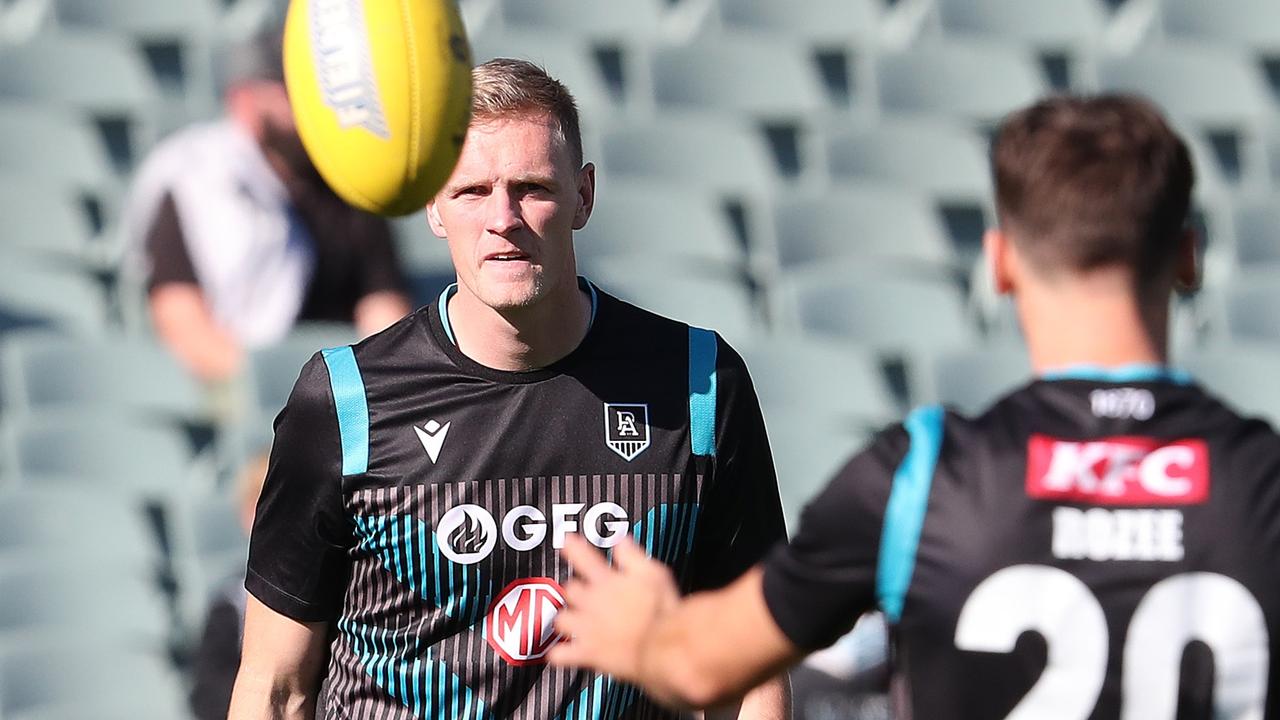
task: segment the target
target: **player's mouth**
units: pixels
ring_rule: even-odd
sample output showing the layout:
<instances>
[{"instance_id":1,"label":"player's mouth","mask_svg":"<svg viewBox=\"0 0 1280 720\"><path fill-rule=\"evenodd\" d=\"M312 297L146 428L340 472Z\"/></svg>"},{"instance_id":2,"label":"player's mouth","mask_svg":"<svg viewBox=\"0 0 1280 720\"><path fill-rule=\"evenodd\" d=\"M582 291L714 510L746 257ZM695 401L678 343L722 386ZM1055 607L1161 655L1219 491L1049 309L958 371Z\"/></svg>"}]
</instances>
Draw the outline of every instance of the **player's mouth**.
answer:
<instances>
[{"instance_id":1,"label":"player's mouth","mask_svg":"<svg viewBox=\"0 0 1280 720\"><path fill-rule=\"evenodd\" d=\"M531 260L531 256L518 250L508 252L490 253L483 258L485 262L500 262L504 263L511 262L518 262L522 261L527 262Z\"/></svg>"}]
</instances>

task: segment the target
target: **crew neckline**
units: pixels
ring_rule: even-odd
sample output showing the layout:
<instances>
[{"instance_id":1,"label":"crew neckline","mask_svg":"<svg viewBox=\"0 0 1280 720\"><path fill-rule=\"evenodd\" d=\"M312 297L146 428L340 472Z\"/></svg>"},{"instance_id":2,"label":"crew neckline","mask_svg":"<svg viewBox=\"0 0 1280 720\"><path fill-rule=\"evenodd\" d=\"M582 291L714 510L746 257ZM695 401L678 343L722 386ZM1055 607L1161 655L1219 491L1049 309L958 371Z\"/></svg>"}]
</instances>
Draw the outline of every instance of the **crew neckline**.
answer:
<instances>
[{"instance_id":1,"label":"crew neckline","mask_svg":"<svg viewBox=\"0 0 1280 720\"><path fill-rule=\"evenodd\" d=\"M1124 383L1165 382L1180 385L1188 385L1192 383L1192 376L1186 371L1159 364L1147 363L1132 363L1115 366L1105 366L1093 364L1080 364L1051 369L1039 374L1038 379L1046 381L1078 380L1096 382Z\"/></svg>"},{"instance_id":2,"label":"crew neckline","mask_svg":"<svg viewBox=\"0 0 1280 720\"><path fill-rule=\"evenodd\" d=\"M588 294L591 302L590 314L586 333L576 347L563 357L547 366L530 370L514 371L491 368L467 356L457 345L448 311L448 301L457 291L457 283L451 284L442 291L436 302L429 304L427 313L428 329L438 345L458 368L472 375L498 383L523 384L538 382L562 375L578 364L578 359L594 345L596 334L596 321L599 309L599 295L595 286L583 276L578 276L578 287Z\"/></svg>"}]
</instances>

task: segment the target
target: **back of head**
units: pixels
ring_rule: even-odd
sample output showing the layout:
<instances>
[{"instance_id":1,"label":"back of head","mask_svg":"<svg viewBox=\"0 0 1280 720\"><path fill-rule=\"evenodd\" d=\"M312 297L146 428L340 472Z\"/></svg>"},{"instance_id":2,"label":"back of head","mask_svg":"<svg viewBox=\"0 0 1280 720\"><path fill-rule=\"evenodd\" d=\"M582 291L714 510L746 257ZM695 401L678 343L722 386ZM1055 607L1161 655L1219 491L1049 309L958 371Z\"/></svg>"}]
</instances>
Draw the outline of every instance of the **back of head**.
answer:
<instances>
[{"instance_id":1,"label":"back of head","mask_svg":"<svg viewBox=\"0 0 1280 720\"><path fill-rule=\"evenodd\" d=\"M576 169L582 164L583 156L579 116L574 98L565 86L536 65L527 61L507 58L497 58L478 65L472 70L472 122L523 117L534 115L548 115L555 121L560 141L568 151Z\"/></svg>"},{"instance_id":2,"label":"back of head","mask_svg":"<svg viewBox=\"0 0 1280 720\"><path fill-rule=\"evenodd\" d=\"M1105 268L1128 270L1139 293L1160 288L1172 275L1189 209L1193 173L1187 148L1151 103L1133 96L1109 95L1094 97L1052 97L1011 115L1002 123L993 146L992 160L1000 225L1036 273L1048 279Z\"/></svg>"}]
</instances>

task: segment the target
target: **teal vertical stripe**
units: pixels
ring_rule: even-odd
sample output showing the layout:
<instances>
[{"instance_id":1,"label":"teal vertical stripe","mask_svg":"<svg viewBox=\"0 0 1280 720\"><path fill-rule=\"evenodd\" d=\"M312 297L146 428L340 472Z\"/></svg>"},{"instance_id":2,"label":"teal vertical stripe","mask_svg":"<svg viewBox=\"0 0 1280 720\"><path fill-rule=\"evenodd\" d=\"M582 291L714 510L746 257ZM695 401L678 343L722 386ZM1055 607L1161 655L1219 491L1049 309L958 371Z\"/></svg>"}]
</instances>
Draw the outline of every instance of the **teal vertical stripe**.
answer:
<instances>
[{"instance_id":1,"label":"teal vertical stripe","mask_svg":"<svg viewBox=\"0 0 1280 720\"><path fill-rule=\"evenodd\" d=\"M714 332L690 326L689 331L689 396L691 445L693 454L701 456L715 456L716 395L717 391L716 373L717 341Z\"/></svg>"},{"instance_id":2,"label":"teal vertical stripe","mask_svg":"<svg viewBox=\"0 0 1280 720\"><path fill-rule=\"evenodd\" d=\"M878 559L876 582L878 601L889 622L895 623L900 619L906 595L912 576L920 537L926 513L931 486L943 439L945 413L940 405L919 407L908 415L905 424L909 437L909 447L905 457L895 472L886 508Z\"/></svg>"},{"instance_id":3,"label":"teal vertical stripe","mask_svg":"<svg viewBox=\"0 0 1280 720\"><path fill-rule=\"evenodd\" d=\"M343 456L342 471L344 476L364 474L367 470L369 453L369 417L364 385L351 346L344 346L322 350L322 355L329 372L331 387L335 402Z\"/></svg>"}]
</instances>

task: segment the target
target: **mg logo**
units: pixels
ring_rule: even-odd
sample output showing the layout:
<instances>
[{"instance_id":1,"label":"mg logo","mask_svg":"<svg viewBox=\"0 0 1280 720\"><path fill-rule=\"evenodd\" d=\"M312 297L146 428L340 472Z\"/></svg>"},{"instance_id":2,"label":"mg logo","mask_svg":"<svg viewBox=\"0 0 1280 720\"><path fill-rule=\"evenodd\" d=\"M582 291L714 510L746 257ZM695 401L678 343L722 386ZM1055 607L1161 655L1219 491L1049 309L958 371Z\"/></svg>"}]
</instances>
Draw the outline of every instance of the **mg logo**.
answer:
<instances>
[{"instance_id":1,"label":"mg logo","mask_svg":"<svg viewBox=\"0 0 1280 720\"><path fill-rule=\"evenodd\" d=\"M552 625L555 616L565 604L562 589L552 578L536 577L516 581L507 586L492 605L485 621L485 632L489 645L511 665L541 664L547 653L561 638Z\"/></svg>"},{"instance_id":2,"label":"mg logo","mask_svg":"<svg viewBox=\"0 0 1280 720\"><path fill-rule=\"evenodd\" d=\"M650 440L647 404L625 404L605 403L605 439L608 446L627 461L632 460L649 446Z\"/></svg>"}]
</instances>

